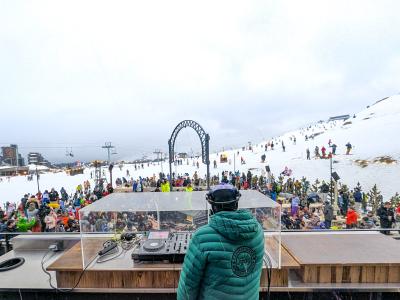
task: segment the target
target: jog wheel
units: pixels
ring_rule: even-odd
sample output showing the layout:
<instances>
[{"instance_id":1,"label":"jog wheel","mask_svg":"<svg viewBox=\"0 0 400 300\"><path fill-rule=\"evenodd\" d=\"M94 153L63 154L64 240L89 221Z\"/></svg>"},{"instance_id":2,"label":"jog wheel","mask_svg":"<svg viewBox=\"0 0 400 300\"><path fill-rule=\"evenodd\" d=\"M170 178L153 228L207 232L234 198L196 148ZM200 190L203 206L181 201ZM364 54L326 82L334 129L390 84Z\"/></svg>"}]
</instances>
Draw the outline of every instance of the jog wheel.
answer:
<instances>
[{"instance_id":1,"label":"jog wheel","mask_svg":"<svg viewBox=\"0 0 400 300\"><path fill-rule=\"evenodd\" d=\"M157 252L161 250L165 245L165 244L164 240L147 240L143 245L143 249L150 252Z\"/></svg>"}]
</instances>

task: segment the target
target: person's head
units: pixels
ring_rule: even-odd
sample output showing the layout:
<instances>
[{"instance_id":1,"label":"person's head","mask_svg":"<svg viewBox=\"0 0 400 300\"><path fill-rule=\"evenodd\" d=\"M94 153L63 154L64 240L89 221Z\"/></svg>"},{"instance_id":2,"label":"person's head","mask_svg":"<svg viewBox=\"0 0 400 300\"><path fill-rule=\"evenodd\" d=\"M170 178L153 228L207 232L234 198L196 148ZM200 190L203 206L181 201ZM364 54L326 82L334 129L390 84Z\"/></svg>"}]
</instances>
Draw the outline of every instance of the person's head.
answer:
<instances>
[{"instance_id":1,"label":"person's head","mask_svg":"<svg viewBox=\"0 0 400 300\"><path fill-rule=\"evenodd\" d=\"M229 184L225 184L223 185L219 185L212 187L210 191L206 195L206 199L211 205L212 209L212 213L216 213L222 211L234 211L238 209L238 202L241 196L238 190L233 186Z\"/></svg>"},{"instance_id":2,"label":"person's head","mask_svg":"<svg viewBox=\"0 0 400 300\"><path fill-rule=\"evenodd\" d=\"M35 204L34 202L30 202L28 208L29 211L32 211L36 209Z\"/></svg>"},{"instance_id":3,"label":"person's head","mask_svg":"<svg viewBox=\"0 0 400 300\"><path fill-rule=\"evenodd\" d=\"M11 219L9 220L8 220L6 224L8 228L11 228L15 226L15 220Z\"/></svg>"},{"instance_id":4,"label":"person's head","mask_svg":"<svg viewBox=\"0 0 400 300\"><path fill-rule=\"evenodd\" d=\"M384 204L385 208L389 209L390 207L391 209L391 203L388 201L387 200Z\"/></svg>"}]
</instances>

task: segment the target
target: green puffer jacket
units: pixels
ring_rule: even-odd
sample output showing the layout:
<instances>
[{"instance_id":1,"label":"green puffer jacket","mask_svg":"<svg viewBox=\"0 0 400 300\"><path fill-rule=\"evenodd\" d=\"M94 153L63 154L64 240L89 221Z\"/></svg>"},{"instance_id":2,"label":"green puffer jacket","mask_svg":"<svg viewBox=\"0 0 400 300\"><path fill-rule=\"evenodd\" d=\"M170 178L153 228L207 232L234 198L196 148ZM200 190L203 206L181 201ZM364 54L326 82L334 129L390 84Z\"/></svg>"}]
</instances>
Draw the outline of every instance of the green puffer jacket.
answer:
<instances>
[{"instance_id":1,"label":"green puffer jacket","mask_svg":"<svg viewBox=\"0 0 400 300\"><path fill-rule=\"evenodd\" d=\"M260 277L262 269L264 249L264 237L262 228L250 212L242 210L236 211L226 211L217 213L210 218L210 223L200 228L193 236L188 249L181 272L177 294L177 299L226 299L230 300L241 299L250 300L259 298Z\"/></svg>"}]
</instances>

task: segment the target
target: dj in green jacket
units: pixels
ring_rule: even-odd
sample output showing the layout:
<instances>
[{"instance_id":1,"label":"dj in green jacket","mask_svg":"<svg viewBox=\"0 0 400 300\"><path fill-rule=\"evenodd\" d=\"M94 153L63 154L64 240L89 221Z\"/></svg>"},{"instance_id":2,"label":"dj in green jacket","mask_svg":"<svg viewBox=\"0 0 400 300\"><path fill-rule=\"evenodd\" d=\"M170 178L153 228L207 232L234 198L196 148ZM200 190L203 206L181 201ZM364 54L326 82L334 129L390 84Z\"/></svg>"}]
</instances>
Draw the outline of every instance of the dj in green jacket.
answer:
<instances>
[{"instance_id":1,"label":"dj in green jacket","mask_svg":"<svg viewBox=\"0 0 400 300\"><path fill-rule=\"evenodd\" d=\"M212 215L209 224L200 228L193 236L188 249L181 272L177 294L177 299L226 299L230 300L241 299L251 300L259 298L259 291L264 251L264 238L262 228L250 212L243 210L237 210L240 194L232 185L221 185L213 188L207 195L207 199L212 207Z\"/></svg>"}]
</instances>

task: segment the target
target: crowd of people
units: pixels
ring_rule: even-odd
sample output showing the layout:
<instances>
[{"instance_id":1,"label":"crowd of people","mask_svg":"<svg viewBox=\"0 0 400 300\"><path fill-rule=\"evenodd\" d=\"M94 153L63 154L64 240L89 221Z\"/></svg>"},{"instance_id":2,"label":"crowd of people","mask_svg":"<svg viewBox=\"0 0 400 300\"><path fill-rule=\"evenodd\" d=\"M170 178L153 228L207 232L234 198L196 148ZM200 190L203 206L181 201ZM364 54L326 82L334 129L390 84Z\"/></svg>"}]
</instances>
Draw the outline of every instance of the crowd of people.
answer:
<instances>
[{"instance_id":1,"label":"crowd of people","mask_svg":"<svg viewBox=\"0 0 400 300\"><path fill-rule=\"evenodd\" d=\"M305 180L299 181L289 179L285 184L285 188L293 193L289 197L284 199L289 207L283 208L281 220L284 229L302 230L325 229L376 229L381 228L383 234L390 234L390 229L400 231L400 206L399 199L394 197L389 201L384 201L381 195L376 195L371 191L367 193L362 192L360 186L355 187L354 189L349 191L347 186L343 185L339 190L336 202L330 199L330 186L324 182L318 187L314 187L314 192L307 193L303 193Z\"/></svg>"},{"instance_id":2,"label":"crowd of people","mask_svg":"<svg viewBox=\"0 0 400 300\"><path fill-rule=\"evenodd\" d=\"M19 203L6 202L3 210L0 206L0 232L12 233L21 232L78 232L80 228L79 225L79 210L84 207L113 192L113 187L109 184L104 189L96 188L92 189L88 180L77 186L75 191L69 193L62 187L59 192L53 188L34 194L25 194L21 199Z\"/></svg>"},{"instance_id":3,"label":"crowd of people","mask_svg":"<svg viewBox=\"0 0 400 300\"><path fill-rule=\"evenodd\" d=\"M320 183L317 179L313 186L303 177L300 181L289 177L289 170L283 171L277 179L269 172L259 175L255 175L249 170L246 174L237 172L225 171L211 178L211 185L222 183L231 184L239 190L244 189L253 189L258 190L272 199L282 204L282 210L281 221L283 229L299 230L357 228L365 229L384 228L383 233L390 233L390 228L400 230L400 203L384 202L379 194L377 200L380 205L375 206L375 210L369 206L369 199L372 195L362 192L360 185L349 191L344 184L339 190L336 203L331 203L330 194L330 185L324 182ZM6 202L4 209L0 208L0 231L9 233L22 232L76 232L80 231L79 220L79 210L84 207L113 192L113 188L111 184L92 189L88 180L77 186L75 190L67 192L63 187L58 192L54 188L33 194L25 194L19 203ZM115 186L129 187L134 192L168 192L174 189L188 192L201 190L205 189L206 179L201 177L196 170L191 177L188 173L182 174L172 174L172 179L161 172L158 176L133 178L116 178Z\"/></svg>"}]
</instances>

